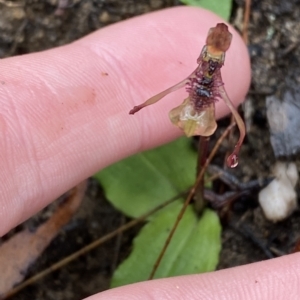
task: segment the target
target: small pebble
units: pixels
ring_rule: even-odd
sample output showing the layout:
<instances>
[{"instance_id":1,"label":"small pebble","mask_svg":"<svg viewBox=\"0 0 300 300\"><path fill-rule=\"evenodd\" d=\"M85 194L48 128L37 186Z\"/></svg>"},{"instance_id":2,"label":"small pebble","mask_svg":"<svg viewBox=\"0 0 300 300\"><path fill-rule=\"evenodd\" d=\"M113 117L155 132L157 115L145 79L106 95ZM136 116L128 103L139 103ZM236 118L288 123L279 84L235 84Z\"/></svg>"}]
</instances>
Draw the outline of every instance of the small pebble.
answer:
<instances>
[{"instance_id":1,"label":"small pebble","mask_svg":"<svg viewBox=\"0 0 300 300\"><path fill-rule=\"evenodd\" d=\"M110 20L111 19L109 13L106 11L104 11L104 13L103 11L99 17L99 21L102 23L108 23Z\"/></svg>"}]
</instances>

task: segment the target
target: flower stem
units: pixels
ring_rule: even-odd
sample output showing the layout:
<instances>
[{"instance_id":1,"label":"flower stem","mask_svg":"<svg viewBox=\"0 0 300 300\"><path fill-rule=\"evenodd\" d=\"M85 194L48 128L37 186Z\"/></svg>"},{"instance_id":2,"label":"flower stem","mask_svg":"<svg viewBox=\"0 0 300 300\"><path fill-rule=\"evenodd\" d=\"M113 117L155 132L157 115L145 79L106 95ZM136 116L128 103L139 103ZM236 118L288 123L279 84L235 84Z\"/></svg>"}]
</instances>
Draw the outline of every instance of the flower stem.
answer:
<instances>
[{"instance_id":1,"label":"flower stem","mask_svg":"<svg viewBox=\"0 0 300 300\"><path fill-rule=\"evenodd\" d=\"M206 162L208 151L208 147L209 137L207 137L199 136L198 156L197 169L197 178ZM197 187L196 188L194 196L195 206L195 210L199 216L202 212L205 206L206 202L204 196L204 178L203 176Z\"/></svg>"}]
</instances>

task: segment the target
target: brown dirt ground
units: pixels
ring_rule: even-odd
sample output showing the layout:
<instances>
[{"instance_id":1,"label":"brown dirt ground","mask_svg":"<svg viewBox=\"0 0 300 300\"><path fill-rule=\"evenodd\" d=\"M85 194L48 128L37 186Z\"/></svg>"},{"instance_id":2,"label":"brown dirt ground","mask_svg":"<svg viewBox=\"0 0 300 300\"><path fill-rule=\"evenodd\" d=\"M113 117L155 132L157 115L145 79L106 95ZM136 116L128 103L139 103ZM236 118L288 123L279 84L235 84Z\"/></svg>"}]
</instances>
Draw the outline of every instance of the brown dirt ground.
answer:
<instances>
[{"instance_id":1,"label":"brown dirt ground","mask_svg":"<svg viewBox=\"0 0 300 300\"><path fill-rule=\"evenodd\" d=\"M297 84L300 80L299 64L300 50L299 46L300 36L300 6L297 0L284 1L274 0L253 0L249 30L249 50L252 62L252 85L243 109L248 129L248 135L240 157L241 165L234 171L243 183L256 178L265 178L270 176L275 159L270 143L265 101L266 96L275 93L280 89L289 89L285 80L288 76ZM127 0L70 0L65 8L65 0L21 0L17 1L7 1L8 5L0 4L0 58L43 50L69 43L99 28L131 17L178 4L176 0ZM300 238L300 212L296 211L292 216L285 221L275 224L266 221L257 203L257 197L255 193L250 196L240 198L226 213L222 212L223 230L223 247L220 260L219 269L245 264L292 252ZM111 275L117 263L129 253L132 239L139 228L135 228L121 237L121 250L118 250L117 241L113 240L100 247L22 291L11 299L43 299L48 300L65 299L79 299L108 288ZM110 232L125 222L126 218L119 213L106 201L101 188L95 180L91 179L85 200L77 215L52 243L28 273L28 277L43 269L106 233ZM244 0L235 0L231 21L238 29L241 25ZM222 119L216 137L229 121ZM221 156L216 158L214 163L223 165ZM216 191L222 189L221 184L215 184ZM12 5L20 2L18 8ZM29 221L24 226L32 226ZM225 153L225 148L219 152ZM299 184L297 190L299 196Z\"/></svg>"}]
</instances>

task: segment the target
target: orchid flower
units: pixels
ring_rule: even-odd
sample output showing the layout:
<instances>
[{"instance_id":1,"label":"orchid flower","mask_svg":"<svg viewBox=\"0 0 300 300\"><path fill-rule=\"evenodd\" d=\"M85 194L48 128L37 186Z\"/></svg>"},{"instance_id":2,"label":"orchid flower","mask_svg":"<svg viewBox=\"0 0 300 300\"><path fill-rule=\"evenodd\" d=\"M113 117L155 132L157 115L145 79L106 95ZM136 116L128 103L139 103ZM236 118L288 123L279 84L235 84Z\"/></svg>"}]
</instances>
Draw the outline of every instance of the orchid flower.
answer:
<instances>
[{"instance_id":1,"label":"orchid flower","mask_svg":"<svg viewBox=\"0 0 300 300\"><path fill-rule=\"evenodd\" d=\"M245 136L245 126L240 116L226 93L222 79L221 73L221 69L224 64L225 56L225 52L229 49L233 35L228 30L227 25L220 23L209 30L205 45L202 50L197 60L198 66L188 77L171 87L152 97L143 103L133 108L129 113L132 114L149 105L156 103L168 94L180 88L185 86L189 96L184 100L182 104L172 109L169 114L170 119L172 123L182 129L188 137L197 135L204 136L211 136L215 131L217 127L215 116L215 104L219 99L223 99L233 115L240 131L240 137L232 153L227 159L227 164L232 168L236 167L238 163L238 154Z\"/></svg>"}]
</instances>

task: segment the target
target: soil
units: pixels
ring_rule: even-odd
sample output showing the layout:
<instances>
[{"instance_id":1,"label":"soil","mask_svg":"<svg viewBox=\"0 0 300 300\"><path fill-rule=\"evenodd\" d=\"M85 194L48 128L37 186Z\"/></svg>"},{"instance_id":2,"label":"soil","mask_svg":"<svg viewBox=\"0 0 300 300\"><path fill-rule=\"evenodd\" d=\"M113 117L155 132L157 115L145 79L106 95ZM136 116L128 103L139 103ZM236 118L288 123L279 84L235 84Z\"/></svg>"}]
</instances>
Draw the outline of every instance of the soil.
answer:
<instances>
[{"instance_id":1,"label":"soil","mask_svg":"<svg viewBox=\"0 0 300 300\"><path fill-rule=\"evenodd\" d=\"M299 0L282 1L276 0L252 0L251 13L249 28L249 51L252 63L252 85L242 110L247 126L247 138L240 157L240 165L234 172L242 182L270 177L272 168L276 160L272 149L266 113L266 97L273 94L279 94L300 82L299 62L300 52L299 44L300 40L300 9ZM170 0L52 0L21 0L17 1L0 1L0 58L48 49L71 42L109 24L152 11L176 5L180 1ZM218 269L222 269L267 259L296 251L300 236L300 211L298 210L285 221L274 224L266 220L257 202L257 192L250 195L243 196L221 213L223 226L223 245ZM130 252L132 239L139 228L135 228L118 238L110 241L25 289L10 299L41 299L48 300L65 299L80 299L108 288L111 275L117 264ZM107 202L100 186L94 179L90 179L88 191L80 210L69 225L55 239L31 269L27 275L29 277L125 223L127 219ZM244 0L235 0L230 23L241 29ZM213 163L223 166L222 154L226 150L224 145ZM220 121L215 140L229 121L225 119ZM216 182L215 190L219 192L223 185ZM296 156L296 161L299 169L299 160ZM299 196L299 183L296 188Z\"/></svg>"}]
</instances>

